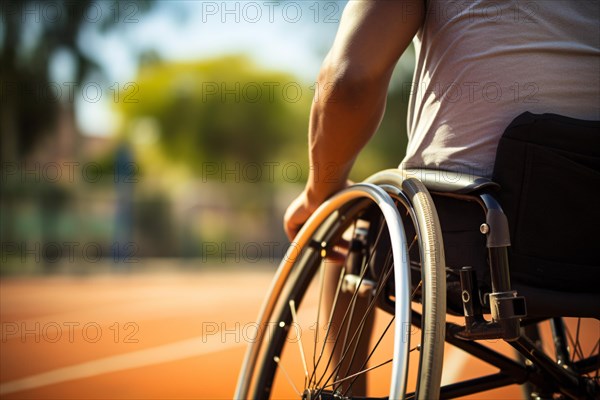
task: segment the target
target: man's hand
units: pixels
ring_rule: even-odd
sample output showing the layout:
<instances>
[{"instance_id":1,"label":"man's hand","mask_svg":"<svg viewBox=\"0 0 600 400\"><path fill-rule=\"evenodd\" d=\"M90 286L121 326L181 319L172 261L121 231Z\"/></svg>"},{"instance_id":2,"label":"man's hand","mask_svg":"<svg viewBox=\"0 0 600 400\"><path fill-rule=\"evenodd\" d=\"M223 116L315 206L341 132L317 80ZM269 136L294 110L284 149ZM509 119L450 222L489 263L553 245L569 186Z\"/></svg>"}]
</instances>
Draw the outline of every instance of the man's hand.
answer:
<instances>
[{"instance_id":1,"label":"man's hand","mask_svg":"<svg viewBox=\"0 0 600 400\"><path fill-rule=\"evenodd\" d=\"M306 188L288 207L284 216L284 230L289 240L292 241L309 217L329 195L324 193L322 200L319 196L310 195L310 189ZM354 183L350 181L346 181L345 184L336 189L334 193L347 187Z\"/></svg>"},{"instance_id":2,"label":"man's hand","mask_svg":"<svg viewBox=\"0 0 600 400\"><path fill-rule=\"evenodd\" d=\"M289 240L292 241L303 225L318 206L318 204L310 204L304 190L288 207L284 216L284 230Z\"/></svg>"}]
</instances>

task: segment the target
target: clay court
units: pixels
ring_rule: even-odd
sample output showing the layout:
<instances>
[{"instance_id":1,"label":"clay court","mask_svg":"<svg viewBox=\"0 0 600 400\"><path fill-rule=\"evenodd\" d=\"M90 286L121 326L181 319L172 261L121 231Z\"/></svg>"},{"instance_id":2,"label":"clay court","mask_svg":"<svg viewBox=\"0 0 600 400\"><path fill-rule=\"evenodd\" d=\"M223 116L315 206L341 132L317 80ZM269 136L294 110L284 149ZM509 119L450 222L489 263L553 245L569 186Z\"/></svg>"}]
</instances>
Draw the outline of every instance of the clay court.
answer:
<instances>
[{"instance_id":1,"label":"clay court","mask_svg":"<svg viewBox=\"0 0 600 400\"><path fill-rule=\"evenodd\" d=\"M0 284L2 336L0 362L0 398L7 399L231 399L247 341L252 335L251 327L272 277L273 269L249 265L233 269L213 269L196 272L159 272L18 278L3 278ZM445 357L445 380L482 371L487 366L469 359L459 350L448 348ZM520 390L517 385L473 398L502 399L520 398ZM591 338L597 335L597 325L589 331Z\"/></svg>"}]
</instances>

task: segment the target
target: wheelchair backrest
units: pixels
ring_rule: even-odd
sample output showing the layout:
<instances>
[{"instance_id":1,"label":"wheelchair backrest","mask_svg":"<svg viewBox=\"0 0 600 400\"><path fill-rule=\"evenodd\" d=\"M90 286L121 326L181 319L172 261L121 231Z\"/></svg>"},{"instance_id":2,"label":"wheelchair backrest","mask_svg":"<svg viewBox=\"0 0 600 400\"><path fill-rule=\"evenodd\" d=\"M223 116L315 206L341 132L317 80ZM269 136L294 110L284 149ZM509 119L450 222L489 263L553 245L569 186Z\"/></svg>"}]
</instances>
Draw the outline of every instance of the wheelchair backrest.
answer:
<instances>
[{"instance_id":1,"label":"wheelchair backrest","mask_svg":"<svg viewBox=\"0 0 600 400\"><path fill-rule=\"evenodd\" d=\"M517 117L505 131L499 143L493 175L493 180L502 186L498 197L508 218L512 245L509 250L511 277L515 280L533 286L564 291L598 293L600 287L600 121L585 121L552 114L538 115L526 112Z\"/></svg>"}]
</instances>

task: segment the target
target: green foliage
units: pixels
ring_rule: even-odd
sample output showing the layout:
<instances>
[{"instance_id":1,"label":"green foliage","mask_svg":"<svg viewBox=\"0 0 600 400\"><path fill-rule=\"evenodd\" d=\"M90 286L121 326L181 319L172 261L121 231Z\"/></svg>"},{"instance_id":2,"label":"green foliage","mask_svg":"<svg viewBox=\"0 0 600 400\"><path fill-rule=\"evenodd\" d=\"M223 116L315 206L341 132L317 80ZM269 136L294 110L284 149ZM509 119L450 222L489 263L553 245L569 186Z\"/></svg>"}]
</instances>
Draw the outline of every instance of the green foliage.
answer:
<instances>
[{"instance_id":1,"label":"green foliage","mask_svg":"<svg viewBox=\"0 0 600 400\"><path fill-rule=\"evenodd\" d=\"M309 113L313 93L309 84L299 82L289 75L260 69L243 56L231 56L203 62L173 63L154 61L143 66L135 84L122 93L118 106L124 120L122 135L134 144L136 156L145 173L181 169L198 176L209 163L220 169L251 163L288 162L298 163L303 169L303 180L307 175L307 132ZM388 96L387 110L378 132L359 157L351 177L359 181L377 170L396 167L403 157L406 146L406 120L407 100L399 88L392 88ZM211 178L220 178L221 174L214 174Z\"/></svg>"},{"instance_id":2,"label":"green foliage","mask_svg":"<svg viewBox=\"0 0 600 400\"><path fill-rule=\"evenodd\" d=\"M165 63L157 62L143 66L135 85L122 94L123 98L118 103L124 119L123 134L134 143L154 144L166 164L184 165L197 175L207 163L227 164L276 162L282 158L287 148L302 146L306 143L307 118L312 94L292 77L282 73L260 70L245 58L233 56L210 61L191 63ZM147 151L146 158L151 156L156 163L157 151ZM301 95L297 95L297 88L304 89ZM145 156L138 153L138 158Z\"/></svg>"},{"instance_id":3,"label":"green foliage","mask_svg":"<svg viewBox=\"0 0 600 400\"><path fill-rule=\"evenodd\" d=\"M141 14L151 9L154 3L149 0L133 0L123 4L116 2L99 3L93 0L81 0L75 1L59 0L48 3L41 0L3 0L0 4L0 92L2 99L2 108L0 108L0 149L3 160L19 161L31 152L46 135L56 134L56 119L61 107L71 108L74 103L51 97L50 83L57 85L64 90L63 82L50 82L49 64L55 54L60 51L68 54L73 58L74 80L78 84L88 75L103 72L92 55L78 41L84 29L97 28L102 32L106 32L123 22L126 8L134 9ZM99 7L108 7L111 12L98 13ZM87 17L98 14L98 19Z\"/></svg>"}]
</instances>

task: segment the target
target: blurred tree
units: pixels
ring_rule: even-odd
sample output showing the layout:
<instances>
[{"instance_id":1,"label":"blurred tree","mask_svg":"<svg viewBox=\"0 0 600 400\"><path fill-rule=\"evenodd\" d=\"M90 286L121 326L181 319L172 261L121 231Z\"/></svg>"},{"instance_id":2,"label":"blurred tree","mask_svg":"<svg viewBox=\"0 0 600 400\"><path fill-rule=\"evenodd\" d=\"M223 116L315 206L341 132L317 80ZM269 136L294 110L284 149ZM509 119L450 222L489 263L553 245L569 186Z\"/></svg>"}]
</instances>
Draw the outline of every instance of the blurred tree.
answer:
<instances>
[{"instance_id":1,"label":"blurred tree","mask_svg":"<svg viewBox=\"0 0 600 400\"><path fill-rule=\"evenodd\" d=\"M197 192L185 201L189 208L184 212L183 225L190 224L190 219L203 226L202 240L216 242L227 240L238 243L250 240L284 241L277 201L275 184L302 180L302 176L295 177L297 171L307 176L306 138L309 108L314 94L307 85L288 74L266 70L258 67L244 56L230 56L212 60L196 62L164 62L154 57L147 58L135 80L136 84L119 93L122 97L114 105L122 116L122 136L132 144L144 183L156 192L163 191L174 196L193 183L188 178L193 175L200 184ZM283 165L293 162L296 167L289 170L292 179L285 175ZM237 222L230 225L226 222L228 218ZM147 203L148 210L158 204ZM188 253L192 251L193 243L187 246ZM211 215L218 217L211 221Z\"/></svg>"},{"instance_id":2,"label":"blurred tree","mask_svg":"<svg viewBox=\"0 0 600 400\"><path fill-rule=\"evenodd\" d=\"M124 118L125 135L135 142L154 140L170 164L184 165L197 175L206 174L207 166L220 169L224 164L233 169L236 164L241 168L251 163L257 163L263 168L265 163L281 161L285 152L292 148L304 148L308 112L312 95L308 88L289 75L259 69L243 56L232 56L210 61L191 63L163 63L159 61L144 64L134 85L122 93L123 98L117 103ZM155 153L151 153L152 163L156 163ZM211 172L211 178L221 178Z\"/></svg>"},{"instance_id":3,"label":"blurred tree","mask_svg":"<svg viewBox=\"0 0 600 400\"><path fill-rule=\"evenodd\" d=\"M84 45L79 39L84 27L95 23L101 31L106 31L123 19L119 13L121 2L101 3L91 0L45 2L38 0L3 0L0 4L0 109L1 154L3 161L19 161L45 133L52 134L58 113L59 101L52 97L52 87L50 83L50 60L59 51L66 52L73 60L74 77L75 83L79 83L90 72L102 72L99 66L83 49ZM147 11L152 4L151 0L127 1L127 6L133 6L141 12ZM74 104L65 104L65 108L72 108ZM73 118L72 111L65 114ZM104 6L104 12L98 12Z\"/></svg>"},{"instance_id":4,"label":"blurred tree","mask_svg":"<svg viewBox=\"0 0 600 400\"><path fill-rule=\"evenodd\" d=\"M37 0L0 0L0 174L2 181L0 196L0 233L3 240L14 240L16 223L15 214L16 205L32 198L40 205L41 221L41 243L46 243L57 238L58 214L66 205L70 195L64 185L37 179L31 184L15 173L15 169L20 169L25 158L42 140L56 138L58 118L71 120L66 125L75 127L73 94L57 95L58 91L67 92L74 90L91 73L102 74L103 70L85 50L86 43L81 40L82 32L92 24L102 33L124 20L123 12L127 7L141 13L151 8L151 0L129 1L125 4L118 2L100 2L92 0L69 1L63 0L48 2ZM59 53L71 60L69 82L52 82L50 64ZM46 140L43 146L53 149L58 148L57 140ZM44 253L44 259L53 257Z\"/></svg>"},{"instance_id":5,"label":"blurred tree","mask_svg":"<svg viewBox=\"0 0 600 400\"><path fill-rule=\"evenodd\" d=\"M124 119L122 135L136 144L138 159L148 172L183 166L191 172L204 178L221 179L225 168L232 169L258 163L265 173L265 163L297 163L303 172L303 178L307 178L307 133L309 112L314 93L315 86L302 82L287 74L260 69L243 56L230 56L208 61L183 63L163 62L156 58L143 64L135 84L120 93L122 98L116 103ZM362 179L379 169L396 167L400 162L406 149L406 127L407 97L402 92L400 85L392 85L388 97L387 111L377 134L361 154L353 172L354 179ZM228 181L233 181L233 173L228 176ZM398 79L410 79L405 76Z\"/></svg>"}]
</instances>

